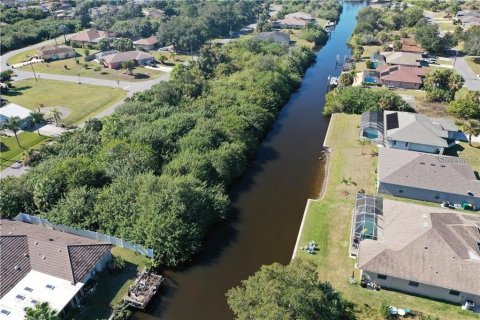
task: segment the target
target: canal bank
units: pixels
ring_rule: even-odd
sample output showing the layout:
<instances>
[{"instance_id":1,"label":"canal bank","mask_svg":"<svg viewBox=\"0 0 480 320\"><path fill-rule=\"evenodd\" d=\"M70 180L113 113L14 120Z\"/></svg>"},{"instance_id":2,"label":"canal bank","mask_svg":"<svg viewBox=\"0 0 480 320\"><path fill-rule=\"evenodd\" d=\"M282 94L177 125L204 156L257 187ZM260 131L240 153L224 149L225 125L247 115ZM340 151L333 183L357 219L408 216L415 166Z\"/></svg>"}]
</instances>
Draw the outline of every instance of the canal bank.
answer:
<instances>
[{"instance_id":1,"label":"canal bank","mask_svg":"<svg viewBox=\"0 0 480 320\"><path fill-rule=\"evenodd\" d=\"M135 314L138 319L231 319L233 316L227 305L225 295L226 291L259 269L261 265L276 262L287 264L291 258L291 249L296 239L306 199L318 196L324 173L322 163L319 159L328 125L328 120L321 115L329 76L337 76L342 70L334 64L337 54L341 57L350 53L346 43L354 27L356 14L363 4L346 2L336 30L326 45L317 52L317 62L306 72L302 85L283 108L273 128L259 148L257 157L240 181L233 187L232 194L233 211L226 223L215 227L207 238L203 251L193 262L191 266L182 271L166 272L167 284L161 300L156 303L149 314Z\"/></svg>"}]
</instances>

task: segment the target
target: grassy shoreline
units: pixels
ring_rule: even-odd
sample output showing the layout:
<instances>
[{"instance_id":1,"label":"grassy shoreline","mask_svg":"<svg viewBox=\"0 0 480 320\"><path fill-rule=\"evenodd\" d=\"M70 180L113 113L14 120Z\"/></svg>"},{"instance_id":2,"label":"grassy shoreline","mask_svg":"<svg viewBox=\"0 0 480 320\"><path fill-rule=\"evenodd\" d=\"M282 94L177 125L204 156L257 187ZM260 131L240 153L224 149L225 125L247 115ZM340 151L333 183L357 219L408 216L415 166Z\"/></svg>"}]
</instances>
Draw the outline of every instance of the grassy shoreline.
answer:
<instances>
[{"instance_id":1,"label":"grassy shoreline","mask_svg":"<svg viewBox=\"0 0 480 320\"><path fill-rule=\"evenodd\" d=\"M348 283L353 271L358 284L360 271L354 268L355 260L348 257L348 247L352 215L356 192L362 189L369 193L375 193L375 171L377 159L374 153L376 146L365 146L362 155L362 147L357 141L360 119L360 115L333 114L325 142L331 149L329 156L325 187L322 198L315 200L309 200L309 204L306 210L305 222L299 236L299 244L296 248L296 256L311 259L318 265L318 271L322 281L328 281L348 299L355 302L358 319L384 319L384 315L381 310L382 306L389 305L410 308L416 311L442 319L479 319L476 314L461 311L460 306L410 295L394 291L384 290L377 292L364 289L357 284L353 285ZM300 249L311 240L315 241L319 246L319 250L313 256ZM358 186L346 186L347 194L345 194L345 186L340 183L343 178L351 178Z\"/></svg>"}]
</instances>

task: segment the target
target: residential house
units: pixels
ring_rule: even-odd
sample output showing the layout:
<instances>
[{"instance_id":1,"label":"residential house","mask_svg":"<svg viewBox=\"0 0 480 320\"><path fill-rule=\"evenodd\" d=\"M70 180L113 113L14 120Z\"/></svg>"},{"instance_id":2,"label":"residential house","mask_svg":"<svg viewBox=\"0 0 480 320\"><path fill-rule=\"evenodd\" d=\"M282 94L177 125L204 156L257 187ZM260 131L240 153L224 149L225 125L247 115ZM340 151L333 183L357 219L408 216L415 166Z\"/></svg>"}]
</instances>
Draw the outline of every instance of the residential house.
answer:
<instances>
[{"instance_id":1,"label":"residential house","mask_svg":"<svg viewBox=\"0 0 480 320\"><path fill-rule=\"evenodd\" d=\"M143 14L148 17L151 17L159 19L165 16L165 11L160 9L156 9L148 10L144 9L143 11L142 9Z\"/></svg>"},{"instance_id":2,"label":"residential house","mask_svg":"<svg viewBox=\"0 0 480 320\"><path fill-rule=\"evenodd\" d=\"M94 29L89 29L78 32L71 37L71 40L84 44L95 44L99 42L100 40L105 39L110 39L111 35L106 31L101 31Z\"/></svg>"},{"instance_id":3,"label":"residential house","mask_svg":"<svg viewBox=\"0 0 480 320\"><path fill-rule=\"evenodd\" d=\"M425 201L442 203L447 201L454 205L480 208L480 182L477 178L473 169L465 160L457 157L421 153L389 148L379 148L377 185L378 192L395 196Z\"/></svg>"},{"instance_id":4,"label":"residential house","mask_svg":"<svg viewBox=\"0 0 480 320\"><path fill-rule=\"evenodd\" d=\"M41 59L45 61L60 60L71 58L76 56L76 52L75 51L72 47L64 45L49 45L40 48L36 50L36 56Z\"/></svg>"},{"instance_id":5,"label":"residential house","mask_svg":"<svg viewBox=\"0 0 480 320\"><path fill-rule=\"evenodd\" d=\"M289 18L300 19L305 21L312 22L316 21L315 17L312 15L308 13L302 12L296 12L294 13L293 13L285 15L285 18Z\"/></svg>"},{"instance_id":6,"label":"residential house","mask_svg":"<svg viewBox=\"0 0 480 320\"><path fill-rule=\"evenodd\" d=\"M414 39L409 38L407 39L402 39L402 46L400 50L398 50L402 52L417 53L421 54L426 51L419 45L418 45Z\"/></svg>"},{"instance_id":7,"label":"residential house","mask_svg":"<svg viewBox=\"0 0 480 320\"><path fill-rule=\"evenodd\" d=\"M155 36L151 36L151 37L140 39L133 42L135 49L140 50L148 51L152 50L156 48L159 42L158 38Z\"/></svg>"},{"instance_id":8,"label":"residential house","mask_svg":"<svg viewBox=\"0 0 480 320\"><path fill-rule=\"evenodd\" d=\"M384 289L391 289L439 300L460 304L470 301L477 305L480 303L480 220L477 215L444 209L390 200L383 200L383 212L373 220L375 229L382 230L377 238L368 238L360 239L358 247L358 266L361 270L362 280L373 281Z\"/></svg>"},{"instance_id":9,"label":"residential house","mask_svg":"<svg viewBox=\"0 0 480 320\"><path fill-rule=\"evenodd\" d=\"M20 118L21 123L20 128L24 128L28 127L28 119L30 115L31 111L31 110L28 109L19 105L13 103L9 103L4 106L0 107L0 124L8 123L8 122L12 117L16 117Z\"/></svg>"},{"instance_id":10,"label":"residential house","mask_svg":"<svg viewBox=\"0 0 480 320\"><path fill-rule=\"evenodd\" d=\"M105 51L99 52L94 54L95 60L100 63L103 59L105 57L109 55L118 53L121 51L115 50L108 50L110 51Z\"/></svg>"},{"instance_id":11,"label":"residential house","mask_svg":"<svg viewBox=\"0 0 480 320\"><path fill-rule=\"evenodd\" d=\"M309 22L305 20L291 17L292 18L287 18L279 20L273 22L273 26L278 28L287 29L301 29L305 27Z\"/></svg>"},{"instance_id":12,"label":"residential house","mask_svg":"<svg viewBox=\"0 0 480 320\"><path fill-rule=\"evenodd\" d=\"M25 308L34 306L39 303L46 302L63 317L68 310L79 305L79 299L87 292L88 283L92 281L92 277L104 269L111 259L111 245L97 241L55 230L39 225L5 219L0 219L0 226L1 233L0 240L0 279L0 312L7 319L23 319L25 314Z\"/></svg>"},{"instance_id":13,"label":"residential house","mask_svg":"<svg viewBox=\"0 0 480 320\"><path fill-rule=\"evenodd\" d=\"M458 11L454 19L456 21L460 22L464 27L466 29L470 28L472 26L476 25L480 25L480 11L468 10Z\"/></svg>"},{"instance_id":14,"label":"residential house","mask_svg":"<svg viewBox=\"0 0 480 320\"><path fill-rule=\"evenodd\" d=\"M125 52L119 52L104 56L102 60L105 66L111 69L117 69L121 68L122 63L128 61L133 60L139 65L145 65L154 61L154 57L146 52L140 51L127 51Z\"/></svg>"},{"instance_id":15,"label":"residential house","mask_svg":"<svg viewBox=\"0 0 480 320\"><path fill-rule=\"evenodd\" d=\"M384 135L385 139L385 146L391 148L422 152L443 154L444 150L449 147L455 145L455 138L458 132L456 125L452 120L444 118L430 118L424 115L414 113L393 111L384 111L384 117L385 131Z\"/></svg>"},{"instance_id":16,"label":"residential house","mask_svg":"<svg viewBox=\"0 0 480 320\"><path fill-rule=\"evenodd\" d=\"M253 37L253 39L263 41L269 41L274 42L278 44L283 44L288 45L290 42L290 35L286 33L277 31L274 31L270 32L263 32Z\"/></svg>"},{"instance_id":17,"label":"residential house","mask_svg":"<svg viewBox=\"0 0 480 320\"><path fill-rule=\"evenodd\" d=\"M383 52L382 54L385 58L386 64L393 65L399 65L415 67L419 67L421 66L421 62L423 59L422 55L418 53L406 52L401 52L397 51L399 52Z\"/></svg>"},{"instance_id":18,"label":"residential house","mask_svg":"<svg viewBox=\"0 0 480 320\"><path fill-rule=\"evenodd\" d=\"M423 68L413 67L398 65L381 65L375 70L379 72L379 77L383 85L391 87L409 89L418 89L422 86L424 78L428 72L428 70Z\"/></svg>"}]
</instances>

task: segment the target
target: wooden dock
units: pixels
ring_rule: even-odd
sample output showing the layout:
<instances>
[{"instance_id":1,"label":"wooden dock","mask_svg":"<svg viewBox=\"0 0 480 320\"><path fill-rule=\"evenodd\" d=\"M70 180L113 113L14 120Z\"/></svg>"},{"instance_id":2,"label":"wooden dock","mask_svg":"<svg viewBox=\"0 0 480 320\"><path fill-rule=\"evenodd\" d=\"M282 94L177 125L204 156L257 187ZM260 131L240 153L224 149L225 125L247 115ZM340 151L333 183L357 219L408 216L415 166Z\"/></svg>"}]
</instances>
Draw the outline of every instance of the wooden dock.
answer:
<instances>
[{"instance_id":1,"label":"wooden dock","mask_svg":"<svg viewBox=\"0 0 480 320\"><path fill-rule=\"evenodd\" d=\"M144 311L151 300L156 294L164 281L164 277L160 275L155 274L145 271L143 271L128 290L127 296L125 300L131 307L136 308Z\"/></svg>"}]
</instances>

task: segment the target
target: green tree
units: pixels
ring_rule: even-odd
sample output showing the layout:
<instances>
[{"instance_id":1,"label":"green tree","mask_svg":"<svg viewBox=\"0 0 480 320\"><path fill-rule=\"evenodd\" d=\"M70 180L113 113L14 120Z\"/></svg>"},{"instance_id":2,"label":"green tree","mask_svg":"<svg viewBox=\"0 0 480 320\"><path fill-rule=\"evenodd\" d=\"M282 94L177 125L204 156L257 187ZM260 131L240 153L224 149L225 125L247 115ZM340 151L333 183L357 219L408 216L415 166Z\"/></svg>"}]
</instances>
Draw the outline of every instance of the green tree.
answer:
<instances>
[{"instance_id":1,"label":"green tree","mask_svg":"<svg viewBox=\"0 0 480 320\"><path fill-rule=\"evenodd\" d=\"M341 86L350 86L354 83L356 75L356 73L354 72L345 72L341 74L338 81L340 87Z\"/></svg>"},{"instance_id":2,"label":"green tree","mask_svg":"<svg viewBox=\"0 0 480 320\"><path fill-rule=\"evenodd\" d=\"M393 47L394 51L400 51L403 45L401 41L399 40L395 40L393 44Z\"/></svg>"},{"instance_id":3,"label":"green tree","mask_svg":"<svg viewBox=\"0 0 480 320\"><path fill-rule=\"evenodd\" d=\"M464 96L453 101L451 101L447 108L447 112L452 115L460 118L467 119L480 119L480 92L471 90L467 92Z\"/></svg>"},{"instance_id":4,"label":"green tree","mask_svg":"<svg viewBox=\"0 0 480 320\"><path fill-rule=\"evenodd\" d=\"M20 130L21 126L21 120L19 117L15 116L13 117L12 117L6 122L3 125L4 128L13 132L15 136L18 146L21 147L18 137L17 132Z\"/></svg>"},{"instance_id":5,"label":"green tree","mask_svg":"<svg viewBox=\"0 0 480 320\"><path fill-rule=\"evenodd\" d=\"M424 87L427 92L426 96L427 100L432 101L450 101L454 99L455 94L463 85L464 81L463 77L453 72L452 70L447 69L445 70L435 70L426 76L424 82Z\"/></svg>"},{"instance_id":6,"label":"green tree","mask_svg":"<svg viewBox=\"0 0 480 320\"><path fill-rule=\"evenodd\" d=\"M14 73L13 70L10 69L0 72L0 82L7 82L11 81L11 79Z\"/></svg>"},{"instance_id":7,"label":"green tree","mask_svg":"<svg viewBox=\"0 0 480 320\"><path fill-rule=\"evenodd\" d=\"M2 195L0 198L0 213L3 219L4 218L14 217L21 212L33 212L34 206L31 192L24 182L25 177L6 177L1 179L0 180L0 194Z\"/></svg>"},{"instance_id":8,"label":"green tree","mask_svg":"<svg viewBox=\"0 0 480 320\"><path fill-rule=\"evenodd\" d=\"M463 36L464 42L464 51L469 55L474 55L479 56L480 54L480 26L472 26L472 27L465 31Z\"/></svg>"},{"instance_id":9,"label":"green tree","mask_svg":"<svg viewBox=\"0 0 480 320\"><path fill-rule=\"evenodd\" d=\"M54 118L56 126L58 126L58 122L60 121L62 114L58 109L54 108L55 109L51 110L51 113Z\"/></svg>"},{"instance_id":10,"label":"green tree","mask_svg":"<svg viewBox=\"0 0 480 320\"><path fill-rule=\"evenodd\" d=\"M162 55L161 54L158 58L158 60L161 64L165 64L165 63L168 59L166 56Z\"/></svg>"},{"instance_id":11,"label":"green tree","mask_svg":"<svg viewBox=\"0 0 480 320\"><path fill-rule=\"evenodd\" d=\"M351 185L355 186L357 185L355 181L353 181L351 177L347 178L343 177L341 181L339 182L345 186L344 193L346 195L350 194L349 193L347 189L347 187ZM363 145L362 146L363 148ZM363 155L363 152L362 153Z\"/></svg>"},{"instance_id":12,"label":"green tree","mask_svg":"<svg viewBox=\"0 0 480 320\"><path fill-rule=\"evenodd\" d=\"M58 26L58 30L64 37L64 43L66 43L67 42L66 35L70 30L67 25L62 24Z\"/></svg>"},{"instance_id":13,"label":"green tree","mask_svg":"<svg viewBox=\"0 0 480 320\"><path fill-rule=\"evenodd\" d=\"M124 38L118 38L114 39L111 46L115 49L122 52L126 51L133 50L133 44L132 40Z\"/></svg>"},{"instance_id":14,"label":"green tree","mask_svg":"<svg viewBox=\"0 0 480 320\"><path fill-rule=\"evenodd\" d=\"M480 134L480 120L477 120L471 119L464 122L462 128L463 132L468 135L469 145L472 146L472 136L479 136Z\"/></svg>"},{"instance_id":15,"label":"green tree","mask_svg":"<svg viewBox=\"0 0 480 320\"><path fill-rule=\"evenodd\" d=\"M287 267L277 263L267 266L262 266L260 270L246 280L242 281L241 285L228 291L226 295L229 306L237 319L283 319L287 320L294 319L323 319L327 320L342 319L356 319L353 310L353 304L347 301L327 282L319 282L315 264L311 260L293 259Z\"/></svg>"},{"instance_id":16,"label":"green tree","mask_svg":"<svg viewBox=\"0 0 480 320\"><path fill-rule=\"evenodd\" d=\"M39 125L43 123L44 123L45 119L44 118L44 114L39 112L32 111L29 116L30 119L32 123L36 126L37 130L37 132L40 136L39 127L40 129Z\"/></svg>"},{"instance_id":17,"label":"green tree","mask_svg":"<svg viewBox=\"0 0 480 320\"><path fill-rule=\"evenodd\" d=\"M132 72L134 69L136 65L135 61L133 60L129 60L127 61L123 61L121 65L124 70L126 70L128 74L132 74Z\"/></svg>"},{"instance_id":18,"label":"green tree","mask_svg":"<svg viewBox=\"0 0 480 320\"><path fill-rule=\"evenodd\" d=\"M99 51L103 52L105 51L109 51L110 49L110 40L105 38L103 39L101 39L98 43L98 47Z\"/></svg>"},{"instance_id":19,"label":"green tree","mask_svg":"<svg viewBox=\"0 0 480 320\"><path fill-rule=\"evenodd\" d=\"M112 320L128 320L132 317L132 312L129 308L129 307L128 303L123 300L114 305L113 308L113 316Z\"/></svg>"},{"instance_id":20,"label":"green tree","mask_svg":"<svg viewBox=\"0 0 480 320\"><path fill-rule=\"evenodd\" d=\"M42 302L37 304L33 307L27 307L25 311L25 320L60 320L58 313L49 306L48 302Z\"/></svg>"}]
</instances>

